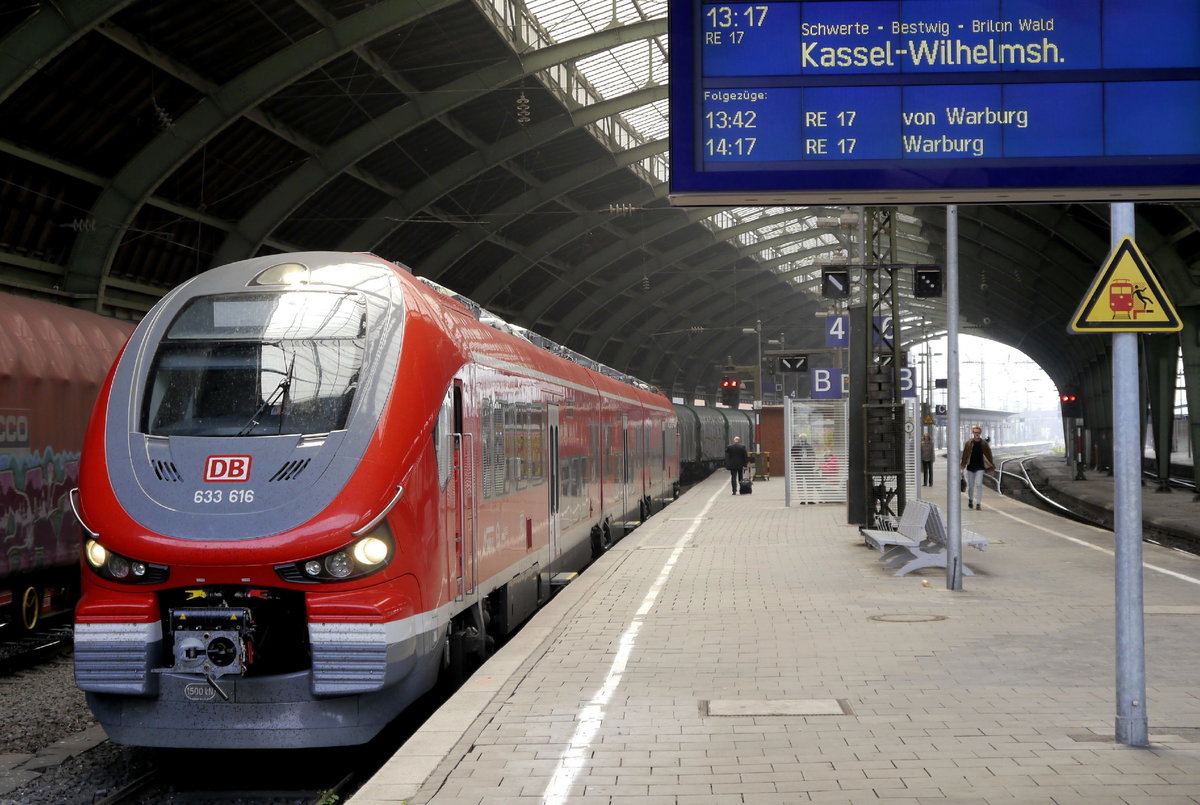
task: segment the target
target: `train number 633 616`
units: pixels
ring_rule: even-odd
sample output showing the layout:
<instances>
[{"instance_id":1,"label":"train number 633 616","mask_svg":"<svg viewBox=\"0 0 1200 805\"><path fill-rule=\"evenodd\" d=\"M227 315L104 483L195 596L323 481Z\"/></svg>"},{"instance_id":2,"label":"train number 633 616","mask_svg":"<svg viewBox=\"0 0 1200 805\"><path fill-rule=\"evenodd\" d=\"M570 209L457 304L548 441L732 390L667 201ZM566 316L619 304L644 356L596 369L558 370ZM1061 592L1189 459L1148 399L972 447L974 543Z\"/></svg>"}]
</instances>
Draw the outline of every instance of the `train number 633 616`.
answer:
<instances>
[{"instance_id":1,"label":"train number 633 616","mask_svg":"<svg viewBox=\"0 0 1200 805\"><path fill-rule=\"evenodd\" d=\"M195 491L193 497L194 503L203 504L215 504L223 502L236 503L251 503L254 499L254 489L232 489L228 490L218 489L201 489Z\"/></svg>"}]
</instances>

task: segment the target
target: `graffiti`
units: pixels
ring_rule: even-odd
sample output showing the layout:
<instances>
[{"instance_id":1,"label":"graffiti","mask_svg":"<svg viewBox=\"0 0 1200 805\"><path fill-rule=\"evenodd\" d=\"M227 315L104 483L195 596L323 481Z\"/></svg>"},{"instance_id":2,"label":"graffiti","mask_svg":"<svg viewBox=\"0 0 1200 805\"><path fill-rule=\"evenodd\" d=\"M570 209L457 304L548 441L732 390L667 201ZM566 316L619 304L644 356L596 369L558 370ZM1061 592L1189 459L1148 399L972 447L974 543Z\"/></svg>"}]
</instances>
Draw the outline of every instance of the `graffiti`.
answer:
<instances>
[{"instance_id":1,"label":"graffiti","mask_svg":"<svg viewBox=\"0 0 1200 805\"><path fill-rule=\"evenodd\" d=\"M79 453L56 453L50 446L41 453L0 455L0 578L19 572L25 573L38 569L72 563L79 549L80 527L70 510L69 493L78 483Z\"/></svg>"}]
</instances>

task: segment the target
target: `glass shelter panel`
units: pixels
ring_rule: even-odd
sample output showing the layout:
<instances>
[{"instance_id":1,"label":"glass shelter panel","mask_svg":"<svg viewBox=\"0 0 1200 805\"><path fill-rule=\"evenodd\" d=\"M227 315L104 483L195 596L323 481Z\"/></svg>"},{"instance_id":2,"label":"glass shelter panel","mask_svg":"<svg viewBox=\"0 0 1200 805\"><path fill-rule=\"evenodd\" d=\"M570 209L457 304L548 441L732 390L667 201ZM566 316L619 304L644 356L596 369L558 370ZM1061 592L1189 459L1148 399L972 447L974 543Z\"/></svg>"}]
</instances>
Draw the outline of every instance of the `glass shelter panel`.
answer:
<instances>
[{"instance_id":1,"label":"glass shelter panel","mask_svg":"<svg viewBox=\"0 0 1200 805\"><path fill-rule=\"evenodd\" d=\"M785 441L789 445L785 462L786 501L788 506L800 503L830 503L846 501L848 462L847 423L847 404L845 400L797 400L786 398L785 403Z\"/></svg>"}]
</instances>

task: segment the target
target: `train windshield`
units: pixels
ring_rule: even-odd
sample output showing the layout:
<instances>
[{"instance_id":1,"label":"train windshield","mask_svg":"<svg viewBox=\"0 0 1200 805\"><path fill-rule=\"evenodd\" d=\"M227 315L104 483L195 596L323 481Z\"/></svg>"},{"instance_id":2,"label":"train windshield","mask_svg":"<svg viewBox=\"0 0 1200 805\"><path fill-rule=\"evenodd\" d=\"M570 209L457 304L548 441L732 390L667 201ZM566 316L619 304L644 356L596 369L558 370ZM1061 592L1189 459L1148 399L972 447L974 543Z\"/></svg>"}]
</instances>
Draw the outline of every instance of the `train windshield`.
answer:
<instances>
[{"instance_id":1,"label":"train windshield","mask_svg":"<svg viewBox=\"0 0 1200 805\"><path fill-rule=\"evenodd\" d=\"M310 291L290 291L203 297L192 300L178 315L159 346L147 383L142 422L142 432L152 435L219 436L250 436L322 433L344 428L357 390L365 347L366 305L358 294Z\"/></svg>"}]
</instances>

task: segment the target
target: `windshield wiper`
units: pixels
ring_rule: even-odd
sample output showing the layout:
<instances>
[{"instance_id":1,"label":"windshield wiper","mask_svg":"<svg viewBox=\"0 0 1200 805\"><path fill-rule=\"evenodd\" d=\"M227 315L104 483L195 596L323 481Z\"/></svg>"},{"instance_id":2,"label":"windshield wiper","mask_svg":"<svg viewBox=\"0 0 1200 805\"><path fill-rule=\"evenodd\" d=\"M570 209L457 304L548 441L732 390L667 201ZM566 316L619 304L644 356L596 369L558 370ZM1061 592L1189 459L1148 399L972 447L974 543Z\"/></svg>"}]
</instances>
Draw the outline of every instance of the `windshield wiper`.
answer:
<instances>
[{"instance_id":1,"label":"windshield wiper","mask_svg":"<svg viewBox=\"0 0 1200 805\"><path fill-rule=\"evenodd\" d=\"M259 419L263 412L276 403L285 401L292 381L295 358L293 357L285 376L257 408L246 425L235 434L239 437L248 435L260 424ZM278 432L282 432L282 405Z\"/></svg>"}]
</instances>

